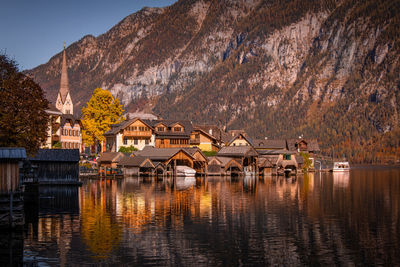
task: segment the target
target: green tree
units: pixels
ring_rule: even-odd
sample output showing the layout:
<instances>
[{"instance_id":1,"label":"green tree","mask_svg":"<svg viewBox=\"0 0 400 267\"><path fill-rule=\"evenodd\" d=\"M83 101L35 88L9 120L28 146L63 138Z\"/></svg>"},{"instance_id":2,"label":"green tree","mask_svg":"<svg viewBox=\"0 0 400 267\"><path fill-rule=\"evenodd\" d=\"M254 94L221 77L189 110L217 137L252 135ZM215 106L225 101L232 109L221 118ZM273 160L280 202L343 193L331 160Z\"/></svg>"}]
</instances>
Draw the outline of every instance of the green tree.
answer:
<instances>
[{"instance_id":1,"label":"green tree","mask_svg":"<svg viewBox=\"0 0 400 267\"><path fill-rule=\"evenodd\" d=\"M15 61L11 60L4 54L0 54L0 147L24 147L28 154L34 154L46 140L47 136L48 123L49 117L45 111L48 107L48 101L44 98L44 93L40 86L31 79L20 72Z\"/></svg>"},{"instance_id":2,"label":"green tree","mask_svg":"<svg viewBox=\"0 0 400 267\"><path fill-rule=\"evenodd\" d=\"M137 151L139 150L135 147L131 145L132 146L127 147L125 146L121 146L118 151L118 152L127 153L131 153L135 151Z\"/></svg>"},{"instance_id":3,"label":"green tree","mask_svg":"<svg viewBox=\"0 0 400 267\"><path fill-rule=\"evenodd\" d=\"M92 145L105 140L104 133L110 130L111 124L121 123L124 119L122 115L123 109L120 103L118 98L114 98L110 92L97 87L94 91L92 96L88 102L87 101L86 107L82 107L82 121L83 129L82 134L83 142L86 144Z\"/></svg>"}]
</instances>

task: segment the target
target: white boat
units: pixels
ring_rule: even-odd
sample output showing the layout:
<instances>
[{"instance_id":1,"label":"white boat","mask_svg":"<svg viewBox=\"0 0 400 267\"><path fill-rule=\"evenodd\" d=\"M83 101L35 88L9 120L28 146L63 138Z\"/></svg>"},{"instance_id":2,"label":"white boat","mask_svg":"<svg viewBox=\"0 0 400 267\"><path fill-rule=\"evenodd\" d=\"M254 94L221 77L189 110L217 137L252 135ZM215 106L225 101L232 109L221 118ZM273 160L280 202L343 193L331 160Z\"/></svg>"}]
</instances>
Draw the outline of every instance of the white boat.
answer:
<instances>
[{"instance_id":1,"label":"white boat","mask_svg":"<svg viewBox=\"0 0 400 267\"><path fill-rule=\"evenodd\" d=\"M176 166L176 175L179 176L189 176L194 177L196 173L197 172L193 169L187 166Z\"/></svg>"},{"instance_id":2,"label":"white boat","mask_svg":"<svg viewBox=\"0 0 400 267\"><path fill-rule=\"evenodd\" d=\"M347 172L351 169L350 168L349 162L334 162L333 171L334 172Z\"/></svg>"}]
</instances>

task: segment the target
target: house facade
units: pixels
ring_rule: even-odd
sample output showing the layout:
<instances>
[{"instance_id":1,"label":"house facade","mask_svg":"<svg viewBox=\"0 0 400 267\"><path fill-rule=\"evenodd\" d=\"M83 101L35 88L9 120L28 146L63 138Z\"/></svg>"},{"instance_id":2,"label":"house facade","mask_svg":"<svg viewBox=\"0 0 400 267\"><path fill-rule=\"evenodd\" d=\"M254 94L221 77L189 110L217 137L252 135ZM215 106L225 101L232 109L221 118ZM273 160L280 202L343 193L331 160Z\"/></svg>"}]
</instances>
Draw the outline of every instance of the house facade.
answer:
<instances>
[{"instance_id":1,"label":"house facade","mask_svg":"<svg viewBox=\"0 0 400 267\"><path fill-rule=\"evenodd\" d=\"M227 146L252 146L252 143L250 139L243 133L240 133L235 136L228 142Z\"/></svg>"},{"instance_id":2,"label":"house facade","mask_svg":"<svg viewBox=\"0 0 400 267\"><path fill-rule=\"evenodd\" d=\"M203 151L217 151L219 150L219 146L215 137L206 132L201 129L195 127L191 134L190 141L190 146L193 147L197 147Z\"/></svg>"},{"instance_id":3,"label":"house facade","mask_svg":"<svg viewBox=\"0 0 400 267\"><path fill-rule=\"evenodd\" d=\"M80 120L75 118L73 115L69 114L64 114L61 116L60 133L60 138L61 148L66 149L79 149L80 152L82 152L82 148L81 145L82 143L81 124Z\"/></svg>"},{"instance_id":4,"label":"house facade","mask_svg":"<svg viewBox=\"0 0 400 267\"><path fill-rule=\"evenodd\" d=\"M58 144L60 143L61 137L61 120L62 112L61 112L54 106L50 104L48 109L44 111L48 114L49 118L47 132L47 137L46 142L40 147L43 148L52 148Z\"/></svg>"},{"instance_id":5,"label":"house facade","mask_svg":"<svg viewBox=\"0 0 400 267\"><path fill-rule=\"evenodd\" d=\"M128 147L132 146L138 149L138 150L142 150L145 146L155 146L155 137L154 128L143 120L138 118L133 118L133 119L125 121L119 124L112 125L112 127L109 131L104 134L106 138L106 151L114 152L118 152L121 147Z\"/></svg>"},{"instance_id":6,"label":"house facade","mask_svg":"<svg viewBox=\"0 0 400 267\"><path fill-rule=\"evenodd\" d=\"M155 148L179 148L190 147L190 139L193 128L192 124L188 121L182 121L160 120L155 120L151 121L145 121L153 127L155 134Z\"/></svg>"}]
</instances>

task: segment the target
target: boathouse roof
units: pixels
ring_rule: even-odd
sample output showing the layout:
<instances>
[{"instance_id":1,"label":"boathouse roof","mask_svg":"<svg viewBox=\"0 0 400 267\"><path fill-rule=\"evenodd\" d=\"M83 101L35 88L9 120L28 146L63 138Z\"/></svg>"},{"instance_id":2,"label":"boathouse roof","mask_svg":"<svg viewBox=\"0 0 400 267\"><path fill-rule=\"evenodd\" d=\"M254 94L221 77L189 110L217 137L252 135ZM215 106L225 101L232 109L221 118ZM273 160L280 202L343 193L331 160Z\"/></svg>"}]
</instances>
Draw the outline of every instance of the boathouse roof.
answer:
<instances>
[{"instance_id":1,"label":"boathouse roof","mask_svg":"<svg viewBox=\"0 0 400 267\"><path fill-rule=\"evenodd\" d=\"M26 157L26 152L25 148L17 148L3 147L1 148L0 149L0 159L4 160L7 159L14 159L16 160L21 159L25 159Z\"/></svg>"},{"instance_id":2,"label":"boathouse roof","mask_svg":"<svg viewBox=\"0 0 400 267\"><path fill-rule=\"evenodd\" d=\"M105 152L97 159L97 163L108 162L117 162L122 159L125 155L121 152Z\"/></svg>"},{"instance_id":3,"label":"boathouse roof","mask_svg":"<svg viewBox=\"0 0 400 267\"><path fill-rule=\"evenodd\" d=\"M80 158L79 149L39 149L39 150L35 156L28 159L31 161L38 161L57 162L79 162Z\"/></svg>"},{"instance_id":4,"label":"boathouse roof","mask_svg":"<svg viewBox=\"0 0 400 267\"><path fill-rule=\"evenodd\" d=\"M193 154L197 151L191 150L186 149L188 148L155 148L151 146L146 146L142 151L138 151L135 155L149 158L154 161L165 161L169 159L182 150L183 151L191 157L193 158Z\"/></svg>"},{"instance_id":5,"label":"boathouse roof","mask_svg":"<svg viewBox=\"0 0 400 267\"><path fill-rule=\"evenodd\" d=\"M258 154L256 150L253 147L249 146L228 146L221 148L221 149L217 154L217 156L245 157L246 156L258 156Z\"/></svg>"},{"instance_id":6,"label":"boathouse roof","mask_svg":"<svg viewBox=\"0 0 400 267\"><path fill-rule=\"evenodd\" d=\"M126 156L122 158L118 164L119 165L123 166L138 167L153 168L155 167L150 158L139 156L132 157Z\"/></svg>"}]
</instances>

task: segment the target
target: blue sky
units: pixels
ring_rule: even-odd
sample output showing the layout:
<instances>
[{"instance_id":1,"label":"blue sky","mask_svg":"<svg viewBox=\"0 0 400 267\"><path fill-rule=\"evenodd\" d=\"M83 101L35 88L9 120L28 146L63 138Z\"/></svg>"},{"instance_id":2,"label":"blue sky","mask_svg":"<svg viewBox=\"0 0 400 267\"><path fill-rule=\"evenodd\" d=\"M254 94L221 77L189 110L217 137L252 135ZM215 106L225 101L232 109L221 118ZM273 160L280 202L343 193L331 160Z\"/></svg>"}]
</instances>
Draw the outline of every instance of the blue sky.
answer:
<instances>
[{"instance_id":1,"label":"blue sky","mask_svg":"<svg viewBox=\"0 0 400 267\"><path fill-rule=\"evenodd\" d=\"M97 36L105 32L124 18L146 6L153 7L158 7L169 6L177 0L79 0L1 0L0 15L0 52L5 53L13 59L17 61L21 70L32 68L45 63L54 55L62 50L64 41L66 42L67 46L80 39L87 34Z\"/></svg>"}]
</instances>

